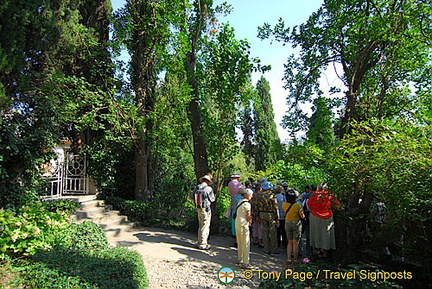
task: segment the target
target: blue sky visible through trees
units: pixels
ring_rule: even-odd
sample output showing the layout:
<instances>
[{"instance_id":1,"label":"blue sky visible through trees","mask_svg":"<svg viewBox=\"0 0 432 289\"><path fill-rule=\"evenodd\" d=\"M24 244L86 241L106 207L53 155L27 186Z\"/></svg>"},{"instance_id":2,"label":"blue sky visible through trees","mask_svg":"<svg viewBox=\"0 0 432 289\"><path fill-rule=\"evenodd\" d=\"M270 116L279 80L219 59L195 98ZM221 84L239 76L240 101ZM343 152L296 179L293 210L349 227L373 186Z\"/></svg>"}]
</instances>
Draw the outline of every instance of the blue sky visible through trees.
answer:
<instances>
[{"instance_id":1,"label":"blue sky visible through trees","mask_svg":"<svg viewBox=\"0 0 432 289\"><path fill-rule=\"evenodd\" d=\"M257 38L257 28L265 23L269 23L273 27L281 17L285 22L286 26L290 27L304 23L309 17L314 12L323 4L323 0L307 0L303 1L291 0L231 0L227 1L219 0L214 0L214 6L226 2L233 7L233 12L225 17L220 16L219 19L221 23L229 22L230 26L234 28L237 39L246 39L251 45L251 56L260 58L263 65L272 65L271 71L265 73L264 76L270 83L273 107L279 136L282 142L289 139L289 132L283 129L281 125L281 121L287 110L286 99L288 92L283 89L284 82L282 79L284 75L284 65L288 56L296 52L288 45L283 46L283 44L278 42L267 40L261 40ZM337 85L336 75L331 68L321 80L322 88ZM125 4L125 0L112 0L112 3L114 11ZM254 87L261 76L261 73L253 73L252 78L252 83ZM305 105L304 110L310 110L310 106Z\"/></svg>"}]
</instances>

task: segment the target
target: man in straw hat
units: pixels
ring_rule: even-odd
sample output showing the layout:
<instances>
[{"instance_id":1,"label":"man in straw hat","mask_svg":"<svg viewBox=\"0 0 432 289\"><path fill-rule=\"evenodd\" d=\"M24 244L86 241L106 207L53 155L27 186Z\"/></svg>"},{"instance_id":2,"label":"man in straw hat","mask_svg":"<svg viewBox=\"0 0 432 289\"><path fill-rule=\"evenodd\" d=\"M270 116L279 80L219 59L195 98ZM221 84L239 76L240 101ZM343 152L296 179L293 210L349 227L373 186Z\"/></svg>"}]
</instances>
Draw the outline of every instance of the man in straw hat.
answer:
<instances>
[{"instance_id":1,"label":"man in straw hat","mask_svg":"<svg viewBox=\"0 0 432 289\"><path fill-rule=\"evenodd\" d=\"M199 178L200 184L196 186L190 195L189 198L194 201L197 211L199 224L198 233L197 248L202 250L206 250L210 249L210 245L207 242L210 230L211 213L211 209L210 207L211 203L215 201L214 191L210 185L212 181L212 177L211 173Z\"/></svg>"}]
</instances>

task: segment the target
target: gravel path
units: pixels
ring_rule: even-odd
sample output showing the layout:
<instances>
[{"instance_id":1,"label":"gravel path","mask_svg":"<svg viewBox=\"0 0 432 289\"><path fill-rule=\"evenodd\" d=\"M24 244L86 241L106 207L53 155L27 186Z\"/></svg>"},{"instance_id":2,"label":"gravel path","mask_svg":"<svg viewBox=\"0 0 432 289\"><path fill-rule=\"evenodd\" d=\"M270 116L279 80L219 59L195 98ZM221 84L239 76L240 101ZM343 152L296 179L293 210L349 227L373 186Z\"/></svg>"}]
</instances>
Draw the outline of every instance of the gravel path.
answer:
<instances>
[{"instance_id":1,"label":"gravel path","mask_svg":"<svg viewBox=\"0 0 432 289\"><path fill-rule=\"evenodd\" d=\"M209 242L213 247L207 251L195 249L196 234L184 232L151 228L135 228L109 239L112 245L120 244L130 247L140 253L143 257L149 280L149 288L257 288L261 282L258 276L259 269L263 272L270 272L275 270L280 272L284 270L285 250L281 249L281 255L277 256L264 255L259 247L251 246L251 264L255 267L252 271L253 277L249 279L244 276L245 271L236 265L237 259L237 250L231 246L234 240L231 236L211 236ZM217 273L223 267L230 267L235 270L236 276L233 282L227 285L223 284L218 280Z\"/></svg>"},{"instance_id":2,"label":"gravel path","mask_svg":"<svg viewBox=\"0 0 432 289\"><path fill-rule=\"evenodd\" d=\"M137 251L142 255L149 281L149 288L232 288L236 289L243 288L257 288L263 278L258 277L259 272L268 273L274 270L280 272L284 271L284 262L286 258L286 250L280 249L281 254L277 256L264 255L259 247L251 246L251 263L255 268L251 271L246 271L237 266L237 248L230 247L234 242L234 237L223 235L211 235L209 241L212 246L210 250L205 251L197 249L195 245L198 233L142 227L135 227L116 211L112 211L99 200L81 200L82 204L81 209L75 213L72 219L78 221L90 220L101 225L107 235L108 240L112 246L123 245ZM225 266L234 269L236 277L232 283L226 285L221 283L218 278L218 271ZM247 275L252 272L252 276Z\"/></svg>"}]
</instances>

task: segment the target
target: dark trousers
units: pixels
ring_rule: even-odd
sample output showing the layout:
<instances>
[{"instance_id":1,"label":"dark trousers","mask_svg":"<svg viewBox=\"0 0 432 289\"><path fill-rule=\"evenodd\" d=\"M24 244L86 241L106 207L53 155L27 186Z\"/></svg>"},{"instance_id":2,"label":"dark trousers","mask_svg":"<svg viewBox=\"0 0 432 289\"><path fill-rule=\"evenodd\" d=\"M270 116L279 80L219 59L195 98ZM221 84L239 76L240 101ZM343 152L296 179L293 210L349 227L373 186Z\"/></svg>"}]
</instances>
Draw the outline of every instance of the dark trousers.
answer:
<instances>
[{"instance_id":1,"label":"dark trousers","mask_svg":"<svg viewBox=\"0 0 432 289\"><path fill-rule=\"evenodd\" d=\"M287 237L285 229L285 220L279 220L279 226L277 229L277 234L278 246L280 247L282 243L282 246L286 246L288 242L287 241Z\"/></svg>"}]
</instances>

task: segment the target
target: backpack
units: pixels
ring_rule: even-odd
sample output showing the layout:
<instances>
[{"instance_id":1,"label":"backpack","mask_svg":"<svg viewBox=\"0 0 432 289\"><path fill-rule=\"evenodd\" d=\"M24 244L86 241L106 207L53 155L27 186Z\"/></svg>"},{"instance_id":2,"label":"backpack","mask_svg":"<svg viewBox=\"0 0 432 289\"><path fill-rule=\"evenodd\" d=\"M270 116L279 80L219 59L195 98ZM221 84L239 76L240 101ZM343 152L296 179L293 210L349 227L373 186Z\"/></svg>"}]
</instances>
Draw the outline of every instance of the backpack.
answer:
<instances>
[{"instance_id":1,"label":"backpack","mask_svg":"<svg viewBox=\"0 0 432 289\"><path fill-rule=\"evenodd\" d=\"M248 202L249 201L244 201L240 203L237 207L235 211L234 210L233 219L235 220L237 216L237 211L240 206L244 203Z\"/></svg>"},{"instance_id":2,"label":"backpack","mask_svg":"<svg viewBox=\"0 0 432 289\"><path fill-rule=\"evenodd\" d=\"M284 216L284 221L286 218L286 216L288 212L289 212L291 208L294 204L295 203L290 203L290 205L286 211L283 213L285 213Z\"/></svg>"},{"instance_id":3,"label":"backpack","mask_svg":"<svg viewBox=\"0 0 432 289\"><path fill-rule=\"evenodd\" d=\"M307 205L308 199L310 198L310 194L308 198L307 196L306 200L305 198L302 204L302 209L305 216L305 217L306 218L302 219L302 225L305 225L302 227L306 227L304 226L309 224L310 209Z\"/></svg>"},{"instance_id":4,"label":"backpack","mask_svg":"<svg viewBox=\"0 0 432 289\"><path fill-rule=\"evenodd\" d=\"M310 211L307 205L308 198L307 200L306 198L303 202L302 207L302 209L305 215L305 218L308 219L309 217Z\"/></svg>"},{"instance_id":5,"label":"backpack","mask_svg":"<svg viewBox=\"0 0 432 289\"><path fill-rule=\"evenodd\" d=\"M210 206L210 202L209 200L208 193L205 191L199 188L199 186L197 186L194 188L193 195L194 195L193 197L195 205L198 208L206 208Z\"/></svg>"}]
</instances>

